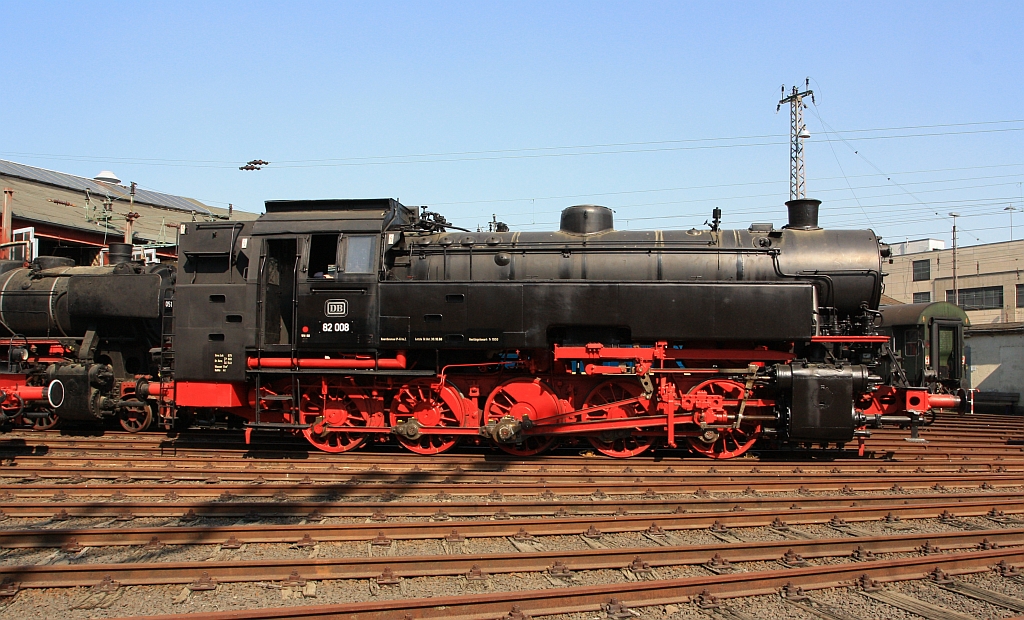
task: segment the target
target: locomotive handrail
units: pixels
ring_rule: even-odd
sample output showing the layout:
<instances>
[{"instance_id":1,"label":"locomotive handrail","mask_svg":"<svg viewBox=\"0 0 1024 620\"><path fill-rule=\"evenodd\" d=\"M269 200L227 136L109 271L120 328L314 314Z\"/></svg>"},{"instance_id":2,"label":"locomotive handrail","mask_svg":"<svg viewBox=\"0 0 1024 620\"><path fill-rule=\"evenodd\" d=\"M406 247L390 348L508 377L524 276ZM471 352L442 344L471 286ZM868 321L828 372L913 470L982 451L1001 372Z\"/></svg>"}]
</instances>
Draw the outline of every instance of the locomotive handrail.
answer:
<instances>
[{"instance_id":1,"label":"locomotive handrail","mask_svg":"<svg viewBox=\"0 0 1024 620\"><path fill-rule=\"evenodd\" d=\"M574 251L603 252L630 252L646 254L652 251L651 248L616 245L604 245L598 246L586 244L570 244L563 240L550 242L522 243L489 246L485 249L498 251L513 248L517 250L529 250L555 253L568 249ZM770 254L773 249L740 247L730 248L723 248L711 242L680 241L668 241L663 245L656 246L656 250L675 250L691 252L710 252L756 254ZM407 248L407 252L437 253L463 251L468 252L472 246L446 246L439 244L416 244Z\"/></svg>"},{"instance_id":2,"label":"locomotive handrail","mask_svg":"<svg viewBox=\"0 0 1024 620\"><path fill-rule=\"evenodd\" d=\"M773 267L777 276L781 278L787 278L798 279L802 278L819 279L827 284L827 307L835 308L834 282L829 275L821 273L807 274L801 272L797 274L788 274L783 272L779 261L779 257L782 251L773 248L768 250L772 260Z\"/></svg>"},{"instance_id":3,"label":"locomotive handrail","mask_svg":"<svg viewBox=\"0 0 1024 620\"><path fill-rule=\"evenodd\" d=\"M820 343L832 342L839 343L887 343L891 340L890 336L879 335L865 336L845 336L823 335L821 336L812 336L810 339L811 342Z\"/></svg>"},{"instance_id":4,"label":"locomotive handrail","mask_svg":"<svg viewBox=\"0 0 1024 620\"><path fill-rule=\"evenodd\" d=\"M247 357L247 368L251 369L274 368L288 369L292 368L307 369L363 369L402 370L406 368L407 359L404 351L397 351L394 359L382 358L378 359L368 358L359 359L353 358L332 359L285 357Z\"/></svg>"},{"instance_id":5,"label":"locomotive handrail","mask_svg":"<svg viewBox=\"0 0 1024 620\"><path fill-rule=\"evenodd\" d=\"M15 241L0 243L0 249L13 248L19 246L23 246L25 250L24 254L26 257L29 256L32 242L27 239ZM25 260L24 262L26 263L29 261Z\"/></svg>"}]
</instances>

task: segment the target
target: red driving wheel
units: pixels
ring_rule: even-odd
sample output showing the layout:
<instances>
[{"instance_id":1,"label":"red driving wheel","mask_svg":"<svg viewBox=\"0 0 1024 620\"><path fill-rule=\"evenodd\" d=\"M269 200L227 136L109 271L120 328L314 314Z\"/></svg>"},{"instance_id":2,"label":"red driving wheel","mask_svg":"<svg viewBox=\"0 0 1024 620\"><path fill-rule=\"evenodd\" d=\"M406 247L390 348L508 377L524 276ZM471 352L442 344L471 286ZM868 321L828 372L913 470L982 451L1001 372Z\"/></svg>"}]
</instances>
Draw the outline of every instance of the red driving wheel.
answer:
<instances>
[{"instance_id":1,"label":"red driving wheel","mask_svg":"<svg viewBox=\"0 0 1024 620\"><path fill-rule=\"evenodd\" d=\"M417 379L403 386L395 397L389 413L389 423L393 427L414 422L422 427L459 427L463 425L465 415L461 395L455 387L450 384L437 385L432 379ZM397 434L398 440L406 449L419 454L431 455L447 451L457 444L459 436L428 433L410 436Z\"/></svg>"},{"instance_id":2,"label":"red driving wheel","mask_svg":"<svg viewBox=\"0 0 1024 620\"><path fill-rule=\"evenodd\" d=\"M529 378L518 378L507 381L496 388L489 396L484 407L484 416L485 424L495 423L507 418L520 421L527 417L534 423L563 413L557 395L539 379ZM546 451L556 443L556 437L537 435L525 435L519 443L497 443L498 447L508 453L518 456L531 456Z\"/></svg>"},{"instance_id":3,"label":"red driving wheel","mask_svg":"<svg viewBox=\"0 0 1024 620\"><path fill-rule=\"evenodd\" d=\"M608 456L619 458L625 458L638 455L649 449L654 441L652 437L636 434L630 428L603 432L595 436L587 437L596 450ZM643 389L637 382L620 379L612 379L597 385L586 398L582 408L586 409L637 398L643 394ZM645 413L637 402L616 405L582 414L581 421L612 420L630 418L641 416Z\"/></svg>"},{"instance_id":4,"label":"red driving wheel","mask_svg":"<svg viewBox=\"0 0 1024 620\"><path fill-rule=\"evenodd\" d=\"M322 451L333 453L345 452L363 445L367 439L367 434L339 431L338 427L359 427L382 426L383 422L382 415L375 413L372 399L361 389L352 387L328 386L325 391L320 385L313 389L303 391L300 401L300 423L311 425L301 431L310 443Z\"/></svg>"},{"instance_id":5,"label":"red driving wheel","mask_svg":"<svg viewBox=\"0 0 1024 620\"><path fill-rule=\"evenodd\" d=\"M713 459L727 459L740 456L748 451L760 436L763 427L757 423L741 424L738 428L728 428L708 429L703 436L695 437L688 437L690 447L696 452ZM722 396L728 401L740 401L746 396L746 387L737 381L722 379L710 379L699 384L688 392ZM738 409L729 413L738 413ZM733 407L736 405L726 405L726 407Z\"/></svg>"}]
</instances>

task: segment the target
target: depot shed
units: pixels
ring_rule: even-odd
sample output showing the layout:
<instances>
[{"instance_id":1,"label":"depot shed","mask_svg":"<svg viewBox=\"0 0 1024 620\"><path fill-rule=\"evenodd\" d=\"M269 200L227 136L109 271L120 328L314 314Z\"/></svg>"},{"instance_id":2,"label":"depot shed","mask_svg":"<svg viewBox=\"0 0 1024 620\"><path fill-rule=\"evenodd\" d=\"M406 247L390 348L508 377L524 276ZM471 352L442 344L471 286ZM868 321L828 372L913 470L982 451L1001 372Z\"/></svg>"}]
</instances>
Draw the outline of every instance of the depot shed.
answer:
<instances>
[{"instance_id":1,"label":"depot shed","mask_svg":"<svg viewBox=\"0 0 1024 620\"><path fill-rule=\"evenodd\" d=\"M115 175L106 170L92 179L0 159L0 185L4 192L3 197L10 211L11 224L4 240L24 241L30 255L25 257L23 247L13 248L11 258L32 260L35 256L65 256L82 265L103 264L108 243L125 241L125 230L130 217L131 239L136 256L149 262L174 259L177 254L177 234L181 223L191 221L254 220L258 214L227 208L214 207L194 199L123 184Z\"/></svg>"}]
</instances>

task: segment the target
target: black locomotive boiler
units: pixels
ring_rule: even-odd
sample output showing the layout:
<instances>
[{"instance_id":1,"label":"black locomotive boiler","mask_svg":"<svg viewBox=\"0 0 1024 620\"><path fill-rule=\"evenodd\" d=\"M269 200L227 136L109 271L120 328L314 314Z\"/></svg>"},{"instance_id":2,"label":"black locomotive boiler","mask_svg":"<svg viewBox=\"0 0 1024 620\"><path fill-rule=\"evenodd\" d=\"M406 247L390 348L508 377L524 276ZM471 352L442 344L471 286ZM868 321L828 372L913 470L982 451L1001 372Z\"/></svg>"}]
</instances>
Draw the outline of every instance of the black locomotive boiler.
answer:
<instances>
[{"instance_id":1,"label":"black locomotive boiler","mask_svg":"<svg viewBox=\"0 0 1024 620\"><path fill-rule=\"evenodd\" d=\"M383 200L267 201L266 214L253 222L195 222L181 225L177 282L170 287L171 270L143 286L141 269L126 262L112 270L132 271L140 289L117 296L137 314L93 304L82 319L126 325L122 331L93 330L108 342L149 352L147 369L117 367L110 346L87 353L88 329L54 360L26 360L11 377L46 393L29 408L81 420L84 401L78 397L57 402L56 395L73 393L59 369L103 362L115 377L100 387L90 379L94 412L158 411L161 425L228 420L251 429L278 429L300 433L321 450L340 452L392 438L414 453L441 453L461 442L486 442L518 456L540 453L560 441L586 441L603 454L627 458L657 445L686 446L713 459L740 456L762 438L782 444L843 445L867 435L866 428L886 421L913 425L931 408L958 406L959 397L910 386L902 380L887 336L876 333L886 247L870 230L825 230L817 225L818 200L790 200L788 225L755 224L744 230L711 229L683 231L615 231L610 209L591 205L568 207L557 232L463 231L437 215Z\"/></svg>"},{"instance_id":2,"label":"black locomotive boiler","mask_svg":"<svg viewBox=\"0 0 1024 620\"><path fill-rule=\"evenodd\" d=\"M115 416L127 430L140 431L151 424L157 405L134 394L138 376L157 376L151 351L160 347L162 297L169 294L175 280L174 264L142 265L131 261L132 245L114 242L109 248L110 265L76 266L71 258L40 256L29 264L12 260L0 261L0 343L7 359L0 361L0 422L19 417L39 429L52 428L60 419L68 423L94 423Z\"/></svg>"}]
</instances>

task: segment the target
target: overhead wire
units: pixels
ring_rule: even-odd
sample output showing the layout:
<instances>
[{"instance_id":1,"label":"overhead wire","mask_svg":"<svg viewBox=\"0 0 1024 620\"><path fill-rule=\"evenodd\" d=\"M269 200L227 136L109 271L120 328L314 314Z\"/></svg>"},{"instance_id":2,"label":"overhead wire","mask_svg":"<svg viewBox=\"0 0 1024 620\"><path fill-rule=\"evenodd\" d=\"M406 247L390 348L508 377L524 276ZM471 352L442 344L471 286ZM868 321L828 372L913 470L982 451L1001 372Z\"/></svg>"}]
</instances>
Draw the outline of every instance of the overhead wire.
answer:
<instances>
[{"instance_id":1,"label":"overhead wire","mask_svg":"<svg viewBox=\"0 0 1024 620\"><path fill-rule=\"evenodd\" d=\"M382 155L336 158L302 159L278 159L265 170L286 168L454 162L461 161L482 161L500 159L513 159L635 153L686 150L772 146L788 144L788 141L748 142L737 144L704 144L711 142L725 142L743 140L767 140L786 137L783 133L746 136L698 138L627 142L617 142L580 145L527 147L512 149L473 150L396 155ZM216 168L237 168L238 161L221 160L154 158L63 154L4 151L0 155L13 156L158 166ZM836 135L982 126L1004 124L1024 123L1024 119L1003 120L842 130L832 130ZM841 140L868 140L979 134L1024 131L1024 127L1003 127L985 129L908 133L897 135L865 136L852 135ZM648 149L623 147L638 147L660 145L679 145ZM560 153L552 151L575 150L579 152ZM595 151L591 149L618 149Z\"/></svg>"},{"instance_id":2,"label":"overhead wire","mask_svg":"<svg viewBox=\"0 0 1024 620\"><path fill-rule=\"evenodd\" d=\"M848 146L853 153L858 156L866 163L887 179L891 183L905 192L914 199L918 200L915 195L900 184L899 182L893 181L891 175L886 174L877 166L865 156L860 153L858 149L854 149L847 139L837 133L831 127L821 116L816 107L811 110L826 129L836 134L838 139ZM979 242L982 240L974 234L970 234ZM945 217L947 221L951 218ZM944 217L937 213L940 217Z\"/></svg>"},{"instance_id":3,"label":"overhead wire","mask_svg":"<svg viewBox=\"0 0 1024 620\"><path fill-rule=\"evenodd\" d=\"M719 203L731 201L775 197L779 193L766 193L725 196L717 196L620 204L613 206L615 211L644 207L679 205L697 203ZM1015 181L1003 183L975 184L963 186L919 190L918 194L955 191L1015 185ZM904 195L902 192L872 194L864 197L864 199L881 198ZM561 209L549 209L541 211L531 211L530 216L561 213ZM729 214L738 214L763 211L764 205L744 210L732 211ZM819 194L847 191L843 188L823 188L815 191ZM521 211L509 211L497 214L501 217L515 217L526 214ZM962 179L964 181L997 178L1017 177L1020 175L995 175L997 176ZM937 204L956 201L936 201L929 203L917 199L912 203L898 203L902 204ZM888 184L859 186L862 190L888 187ZM952 183L956 181L921 181L908 184ZM838 202L839 198L836 202L830 202L829 211L844 208ZM868 205L868 208L892 206L897 206L890 202L885 205ZM766 208L780 207L780 205L771 205Z\"/></svg>"}]
</instances>

